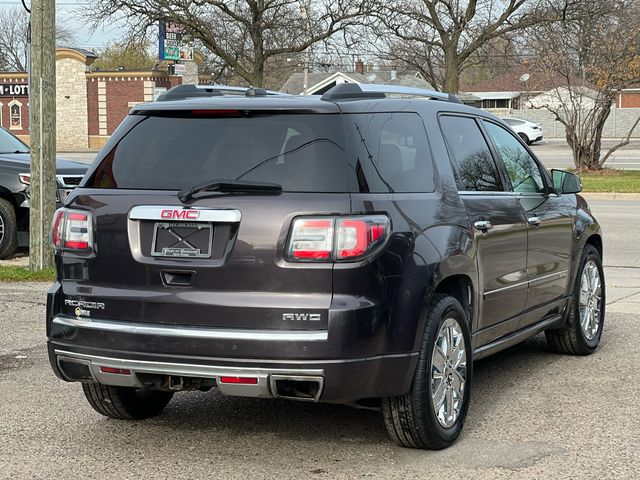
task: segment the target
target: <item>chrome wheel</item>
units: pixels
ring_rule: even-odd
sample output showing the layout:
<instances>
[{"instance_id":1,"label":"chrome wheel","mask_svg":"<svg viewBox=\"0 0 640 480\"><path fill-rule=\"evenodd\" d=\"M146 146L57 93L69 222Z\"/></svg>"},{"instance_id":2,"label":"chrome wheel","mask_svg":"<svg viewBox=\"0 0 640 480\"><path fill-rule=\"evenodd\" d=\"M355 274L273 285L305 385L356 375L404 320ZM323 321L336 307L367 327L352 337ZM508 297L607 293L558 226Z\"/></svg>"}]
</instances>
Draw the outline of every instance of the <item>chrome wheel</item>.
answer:
<instances>
[{"instance_id":1,"label":"chrome wheel","mask_svg":"<svg viewBox=\"0 0 640 480\"><path fill-rule=\"evenodd\" d=\"M443 323L438 333L432 356L431 367L431 390L433 407L438 421L443 428L450 428L457 421L464 403L464 392L467 374L466 369L466 358L465 343L461 328L456 319L448 317Z\"/></svg>"},{"instance_id":2,"label":"chrome wheel","mask_svg":"<svg viewBox=\"0 0 640 480\"><path fill-rule=\"evenodd\" d=\"M4 239L5 231L5 225L3 216L0 213L0 245Z\"/></svg>"},{"instance_id":3,"label":"chrome wheel","mask_svg":"<svg viewBox=\"0 0 640 480\"><path fill-rule=\"evenodd\" d=\"M594 261L588 261L585 265L582 272L579 301L580 323L583 332L587 340L591 341L597 336L600 326L601 320L600 315L601 311L602 289L600 274L597 266Z\"/></svg>"}]
</instances>

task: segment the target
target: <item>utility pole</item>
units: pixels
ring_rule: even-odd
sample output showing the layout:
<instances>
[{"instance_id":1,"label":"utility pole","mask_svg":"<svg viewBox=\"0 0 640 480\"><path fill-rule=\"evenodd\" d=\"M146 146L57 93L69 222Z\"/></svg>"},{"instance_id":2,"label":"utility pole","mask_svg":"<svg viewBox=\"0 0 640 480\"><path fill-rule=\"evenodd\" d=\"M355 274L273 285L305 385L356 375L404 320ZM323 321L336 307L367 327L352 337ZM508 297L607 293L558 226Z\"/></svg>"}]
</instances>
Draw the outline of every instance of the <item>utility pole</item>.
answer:
<instances>
[{"instance_id":1,"label":"utility pole","mask_svg":"<svg viewBox=\"0 0 640 480\"><path fill-rule=\"evenodd\" d=\"M30 257L29 264L31 271L53 266L53 257L48 238L51 222L56 204L56 121L55 24L55 0L33 0L31 8L31 87L29 104L31 121L30 128L31 172L30 227Z\"/></svg>"}]
</instances>

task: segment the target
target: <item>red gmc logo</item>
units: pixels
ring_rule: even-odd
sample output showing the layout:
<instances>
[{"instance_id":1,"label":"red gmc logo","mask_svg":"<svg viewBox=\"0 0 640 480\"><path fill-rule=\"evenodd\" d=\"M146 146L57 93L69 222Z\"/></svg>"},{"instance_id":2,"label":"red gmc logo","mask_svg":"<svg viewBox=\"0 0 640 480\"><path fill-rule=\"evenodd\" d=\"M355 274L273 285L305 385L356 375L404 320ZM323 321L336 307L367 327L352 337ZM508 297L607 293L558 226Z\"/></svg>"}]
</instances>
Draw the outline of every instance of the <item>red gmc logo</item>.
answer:
<instances>
[{"instance_id":1,"label":"red gmc logo","mask_svg":"<svg viewBox=\"0 0 640 480\"><path fill-rule=\"evenodd\" d=\"M174 210L169 209L161 211L161 219L172 219L189 220L193 220L198 219L200 212L197 210Z\"/></svg>"}]
</instances>

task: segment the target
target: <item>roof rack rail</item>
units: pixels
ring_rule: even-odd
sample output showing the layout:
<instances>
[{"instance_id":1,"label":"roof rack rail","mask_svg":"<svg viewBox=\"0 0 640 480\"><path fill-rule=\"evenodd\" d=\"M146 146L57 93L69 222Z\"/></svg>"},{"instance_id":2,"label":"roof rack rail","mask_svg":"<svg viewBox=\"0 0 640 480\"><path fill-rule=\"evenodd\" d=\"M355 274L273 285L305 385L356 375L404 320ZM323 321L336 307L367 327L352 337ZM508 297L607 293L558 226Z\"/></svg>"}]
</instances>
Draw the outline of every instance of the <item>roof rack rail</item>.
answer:
<instances>
[{"instance_id":1,"label":"roof rack rail","mask_svg":"<svg viewBox=\"0 0 640 480\"><path fill-rule=\"evenodd\" d=\"M237 87L221 85L179 85L170 89L159 96L157 101L164 101L181 100L191 98L200 98L224 96L233 95L237 96L242 95L249 97L259 97L275 95L282 95L278 92L274 92L266 90L262 88L247 87Z\"/></svg>"},{"instance_id":2,"label":"roof rack rail","mask_svg":"<svg viewBox=\"0 0 640 480\"><path fill-rule=\"evenodd\" d=\"M437 100L445 101L458 104L463 103L454 95L427 89L409 87L393 85L367 84L363 84L343 83L335 86L322 95L321 99L327 101L332 101L354 99L364 99L385 98L387 94L415 96L420 97L426 97Z\"/></svg>"}]
</instances>

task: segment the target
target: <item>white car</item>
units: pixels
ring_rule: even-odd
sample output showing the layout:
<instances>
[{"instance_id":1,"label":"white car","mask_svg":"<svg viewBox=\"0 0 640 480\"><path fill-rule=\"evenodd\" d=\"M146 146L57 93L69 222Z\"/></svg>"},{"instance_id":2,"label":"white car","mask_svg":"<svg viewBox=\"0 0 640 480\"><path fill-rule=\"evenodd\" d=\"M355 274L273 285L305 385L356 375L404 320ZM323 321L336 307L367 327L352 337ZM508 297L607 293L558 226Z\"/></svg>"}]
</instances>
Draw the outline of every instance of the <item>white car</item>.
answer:
<instances>
[{"instance_id":1,"label":"white car","mask_svg":"<svg viewBox=\"0 0 640 480\"><path fill-rule=\"evenodd\" d=\"M535 142L543 140L543 135L541 125L527 120L512 118L503 118L502 120L508 125L509 125L514 132L518 134L527 145L530 145Z\"/></svg>"}]
</instances>

